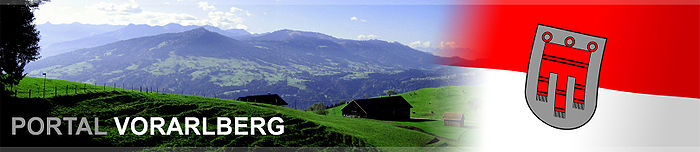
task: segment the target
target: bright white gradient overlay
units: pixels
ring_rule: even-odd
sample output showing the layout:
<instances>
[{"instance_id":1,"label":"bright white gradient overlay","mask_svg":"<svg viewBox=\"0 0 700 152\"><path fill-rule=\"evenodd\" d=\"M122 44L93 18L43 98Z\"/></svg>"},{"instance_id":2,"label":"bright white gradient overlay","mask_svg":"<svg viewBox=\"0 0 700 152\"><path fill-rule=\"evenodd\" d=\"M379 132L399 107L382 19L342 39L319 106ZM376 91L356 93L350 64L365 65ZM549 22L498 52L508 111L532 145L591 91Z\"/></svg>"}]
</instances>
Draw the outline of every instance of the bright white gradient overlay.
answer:
<instances>
[{"instance_id":1,"label":"bright white gradient overlay","mask_svg":"<svg viewBox=\"0 0 700 152\"><path fill-rule=\"evenodd\" d=\"M477 78L470 83L475 84L480 92L476 92L477 99L475 120L475 136L470 151L616 151L700 151L700 99L652 95L626 92L600 88L599 92L597 109L593 117L586 125L574 130L561 130L548 126L537 118L530 110L525 100L524 90L526 74L522 72L473 68Z\"/></svg>"}]
</instances>

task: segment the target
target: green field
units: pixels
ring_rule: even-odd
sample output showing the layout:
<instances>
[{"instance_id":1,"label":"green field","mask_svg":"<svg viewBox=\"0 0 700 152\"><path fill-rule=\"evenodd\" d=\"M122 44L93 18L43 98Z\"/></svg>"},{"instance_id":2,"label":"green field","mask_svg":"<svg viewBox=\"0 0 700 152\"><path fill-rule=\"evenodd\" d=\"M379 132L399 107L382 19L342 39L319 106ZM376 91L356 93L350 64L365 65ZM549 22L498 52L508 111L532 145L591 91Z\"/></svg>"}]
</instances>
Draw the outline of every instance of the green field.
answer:
<instances>
[{"instance_id":1,"label":"green field","mask_svg":"<svg viewBox=\"0 0 700 152\"><path fill-rule=\"evenodd\" d=\"M447 142L452 145L462 145L469 142L470 132L469 127L474 126L473 121L470 117L473 113L471 113L472 106L469 102L470 97L471 87L463 86L447 86L449 87L426 88L397 95L404 97L413 107L411 110L411 115L412 121L391 121L399 124L418 128L427 133L436 136L440 139ZM457 112L465 114L465 127L444 126L441 118L444 112ZM342 105L337 107L327 109L329 116L342 117L341 109L346 105Z\"/></svg>"},{"instance_id":2,"label":"green field","mask_svg":"<svg viewBox=\"0 0 700 152\"><path fill-rule=\"evenodd\" d=\"M472 114L469 109L471 109L470 98L470 92L473 91L471 87L463 86L446 86L448 87L426 88L414 91L403 93L397 95L404 97L413 107L411 110L411 118L441 119L444 112L457 112L462 113L468 116L468 115ZM341 111L340 110L345 106L343 105L336 107L327 109L328 115L337 116L342 116ZM467 121L469 121L469 117L467 117Z\"/></svg>"},{"instance_id":3,"label":"green field","mask_svg":"<svg viewBox=\"0 0 700 152\"><path fill-rule=\"evenodd\" d=\"M44 88L46 89L45 94L46 98L51 98L55 96L69 96L73 95L90 93L112 91L133 91L138 92L138 85L135 90L126 89L111 87L115 84L109 84L94 85L83 83L78 83L70 81L53 79L46 79L40 78L26 77L20 81L20 84L12 87L8 86L5 88L8 90L12 89L13 91L17 91L16 98L29 98L31 95L31 98L44 98ZM146 91L146 87L142 87L142 91ZM43 86L45 81L45 87Z\"/></svg>"},{"instance_id":4,"label":"green field","mask_svg":"<svg viewBox=\"0 0 700 152\"><path fill-rule=\"evenodd\" d=\"M48 116L55 117L71 116L80 117L100 117L100 129L109 133L105 136L78 136L74 137L54 136L45 140L21 136L7 137L3 131L3 139L13 139L8 142L3 141L3 146L22 146L35 145L54 146L61 143L78 144L61 146L76 146L175 147L207 147L211 146L240 147L254 146L265 147L319 147L332 146L355 147L373 146L382 147L392 147L455 146L454 141L441 140L435 143L435 139L448 138L460 139L457 137L444 135L440 131L430 130L432 126L439 124L436 120L429 123L379 121L381 120L347 118L335 116L321 115L306 111L302 111L284 107L222 99L194 96L160 93L147 93L142 91L99 86L60 80L46 79L46 98L42 98L44 92L33 92L43 89L43 79L27 77L11 89L18 90L17 98L6 98L1 102L3 122L11 115L29 117L35 116L42 117ZM268 118L273 117L283 117L286 132L278 136L262 136L258 135L244 136L229 135L225 136L208 136L148 135L138 136L129 134L120 136L114 124L113 117L137 117L135 116L147 117L154 116L167 118L172 117L206 117L213 120L217 117L244 117L251 116ZM433 101L429 104L442 105L443 101ZM210 130L215 129L214 121L209 122ZM416 94L427 94L431 92L418 90ZM32 92L32 99L28 97L30 88ZM425 98L414 95L416 100ZM436 93L441 93L440 88L436 88ZM70 142L66 140L78 141L86 142ZM421 104L413 104L415 108ZM419 115L424 112L415 111ZM449 110L444 108L436 109Z\"/></svg>"}]
</instances>

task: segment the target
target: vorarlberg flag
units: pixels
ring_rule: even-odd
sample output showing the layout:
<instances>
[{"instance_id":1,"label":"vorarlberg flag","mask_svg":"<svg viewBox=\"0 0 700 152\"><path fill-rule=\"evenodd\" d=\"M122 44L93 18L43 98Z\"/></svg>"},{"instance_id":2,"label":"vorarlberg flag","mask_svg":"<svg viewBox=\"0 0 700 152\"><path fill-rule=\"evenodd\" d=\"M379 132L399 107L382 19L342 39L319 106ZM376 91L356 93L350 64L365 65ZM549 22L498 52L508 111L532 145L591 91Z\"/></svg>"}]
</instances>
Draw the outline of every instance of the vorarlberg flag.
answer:
<instances>
[{"instance_id":1,"label":"vorarlberg flag","mask_svg":"<svg viewBox=\"0 0 700 152\"><path fill-rule=\"evenodd\" d=\"M483 88L479 135L475 141L486 151L515 150L526 147L552 151L589 151L597 149L640 150L653 150L658 148L676 150L697 149L700 145L700 43L700 0L655 0L637 1L619 0L567 1L545 0L523 1L503 0L499 1L468 1L454 9L449 39L455 40L448 54L462 57L468 60L444 64L478 68L481 76L478 81Z\"/></svg>"}]
</instances>

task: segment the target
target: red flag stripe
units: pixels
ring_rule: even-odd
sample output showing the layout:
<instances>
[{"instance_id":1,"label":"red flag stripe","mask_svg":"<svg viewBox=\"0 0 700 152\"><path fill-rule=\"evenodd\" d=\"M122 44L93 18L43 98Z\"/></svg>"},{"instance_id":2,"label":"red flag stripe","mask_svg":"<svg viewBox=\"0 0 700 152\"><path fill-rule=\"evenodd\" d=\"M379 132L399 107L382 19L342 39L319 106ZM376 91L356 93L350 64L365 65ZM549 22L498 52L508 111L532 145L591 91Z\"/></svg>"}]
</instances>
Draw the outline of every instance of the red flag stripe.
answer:
<instances>
[{"instance_id":1,"label":"red flag stripe","mask_svg":"<svg viewBox=\"0 0 700 152\"><path fill-rule=\"evenodd\" d=\"M525 5L460 5L456 10L450 36L460 47L452 50L450 54L471 60L470 62L454 63L454 65L500 69L526 72L530 53L537 24L543 24L607 38L600 77L600 87L611 89L638 93L700 98L700 5L691 1L674 1L674 3L696 5L670 5L647 2L654 5L530 5L538 2Z\"/></svg>"}]
</instances>

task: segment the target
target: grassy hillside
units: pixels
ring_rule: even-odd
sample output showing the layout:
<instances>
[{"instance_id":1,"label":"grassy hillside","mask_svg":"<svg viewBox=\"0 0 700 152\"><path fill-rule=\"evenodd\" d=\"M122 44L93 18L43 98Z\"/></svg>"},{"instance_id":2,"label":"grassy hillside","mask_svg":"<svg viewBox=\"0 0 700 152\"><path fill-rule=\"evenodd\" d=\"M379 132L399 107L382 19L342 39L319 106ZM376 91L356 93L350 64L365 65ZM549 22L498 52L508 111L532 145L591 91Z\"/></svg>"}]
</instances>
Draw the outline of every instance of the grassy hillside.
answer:
<instances>
[{"instance_id":1,"label":"grassy hillside","mask_svg":"<svg viewBox=\"0 0 700 152\"><path fill-rule=\"evenodd\" d=\"M229 147L246 146L283 146L287 147L308 146L376 146L405 147L446 145L444 141L434 142L435 136L417 128L407 127L399 123L367 119L356 119L333 116L319 115L310 112L295 110L291 108L221 99L162 93L148 93L131 90L91 85L60 80L47 79L46 83L47 89L46 98L37 98L42 93L32 93L32 98L28 98L28 90L43 90L43 79L27 77L17 86L13 86L14 90L21 90L16 98L3 99L0 103L2 122L10 122L9 117L13 116L34 117L43 117L50 116L55 117L72 116L81 117L100 117L100 130L107 131L109 135L103 136L8 136L6 130L2 132L2 146L142 146L161 146L165 147L176 146L225 146ZM284 118L285 134L278 136L237 136L233 135L223 136L176 136L152 135L137 136L128 134L121 137L117 132L113 117L130 117L140 116L144 117L155 116L167 118L172 117L208 117L210 130L215 129L214 121L216 117L238 117L253 116L269 118L275 116ZM9 124L3 123L0 127L7 129Z\"/></svg>"},{"instance_id":2,"label":"grassy hillside","mask_svg":"<svg viewBox=\"0 0 700 152\"><path fill-rule=\"evenodd\" d=\"M414 91L398 94L405 98L413 107L411 110L411 117L418 118L441 119L445 111L446 112L459 112L469 116L470 112L470 105L469 100L471 96L469 93L472 92L472 88L464 86L446 86L448 87L426 88Z\"/></svg>"},{"instance_id":3,"label":"grassy hillside","mask_svg":"<svg viewBox=\"0 0 700 152\"><path fill-rule=\"evenodd\" d=\"M470 132L468 127L473 126L471 118L470 120L472 106L469 101L471 97L469 93L472 92L472 88L465 86L447 86L449 87L426 88L397 95L404 97L413 107L411 110L411 121L389 121L403 125L418 128L427 133L439 137L439 139L446 141L451 144L458 144L469 143ZM465 114L465 127L444 126L441 118L444 112L459 112ZM329 116L342 117L341 109L346 105L342 105L337 107L327 109Z\"/></svg>"},{"instance_id":4,"label":"grassy hillside","mask_svg":"<svg viewBox=\"0 0 700 152\"><path fill-rule=\"evenodd\" d=\"M120 84L154 86L183 94L198 94L206 92L210 96L224 97L229 99L272 91L287 100L296 101L297 107L305 108L317 101L326 101L334 99L348 99L365 95L378 97L385 88L393 88L401 92L410 91L428 87L437 87L446 82L457 82L460 78L455 67L439 66L432 63L441 58L428 53L416 50L401 44L378 40L360 41L334 38L320 33L285 30L260 35L255 38L236 40L206 29L199 28L178 33L170 33L130 39L99 46L80 49L41 59L28 64L25 69L29 75L38 76L45 71L51 77L79 82L116 83Z\"/></svg>"},{"instance_id":5,"label":"grassy hillside","mask_svg":"<svg viewBox=\"0 0 700 152\"><path fill-rule=\"evenodd\" d=\"M12 91L17 90L16 98L29 98L31 94L31 98L43 98L44 88L44 81L45 83L45 88L46 98L51 98L55 96L63 96L90 93L98 92L115 91L134 91L139 92L137 85L136 90L132 90L112 87L109 87L115 84L104 84L94 85L63 80L51 79L36 78L30 77L26 77L16 86L12 86ZM11 86L7 86L7 90L10 90ZM146 87L141 89L145 91Z\"/></svg>"},{"instance_id":6,"label":"grassy hillside","mask_svg":"<svg viewBox=\"0 0 700 152\"><path fill-rule=\"evenodd\" d=\"M459 112L466 115L470 115L471 104L469 103L470 95L469 93L472 92L472 88L465 86L446 86L448 87L426 88L404 93L397 95L404 97L413 107L411 110L411 118L441 119L444 112ZM328 115L337 116L342 116L341 109L345 106L343 105L328 109Z\"/></svg>"}]
</instances>

